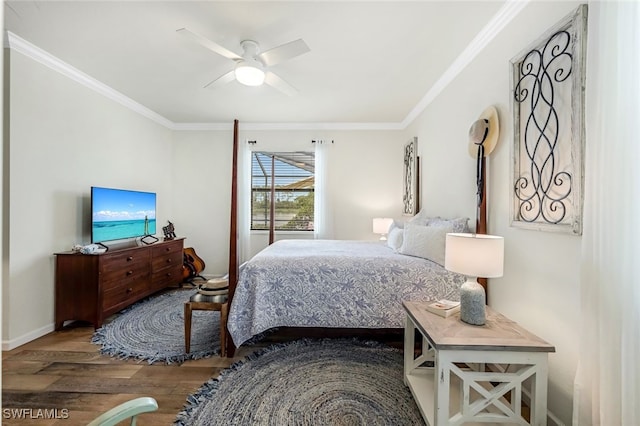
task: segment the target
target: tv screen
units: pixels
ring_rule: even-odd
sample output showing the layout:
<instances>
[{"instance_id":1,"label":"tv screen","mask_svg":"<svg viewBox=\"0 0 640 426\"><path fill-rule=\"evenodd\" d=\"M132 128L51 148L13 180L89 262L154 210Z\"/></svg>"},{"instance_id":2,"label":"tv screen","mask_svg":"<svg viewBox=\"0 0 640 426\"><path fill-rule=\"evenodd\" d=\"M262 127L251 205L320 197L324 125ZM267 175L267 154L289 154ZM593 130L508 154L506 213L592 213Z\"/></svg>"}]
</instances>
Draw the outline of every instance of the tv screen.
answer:
<instances>
[{"instance_id":1,"label":"tv screen","mask_svg":"<svg viewBox=\"0 0 640 426\"><path fill-rule=\"evenodd\" d=\"M91 187L91 201L92 219L91 223L92 243L96 243L152 235L156 233L156 193L97 187Z\"/></svg>"}]
</instances>

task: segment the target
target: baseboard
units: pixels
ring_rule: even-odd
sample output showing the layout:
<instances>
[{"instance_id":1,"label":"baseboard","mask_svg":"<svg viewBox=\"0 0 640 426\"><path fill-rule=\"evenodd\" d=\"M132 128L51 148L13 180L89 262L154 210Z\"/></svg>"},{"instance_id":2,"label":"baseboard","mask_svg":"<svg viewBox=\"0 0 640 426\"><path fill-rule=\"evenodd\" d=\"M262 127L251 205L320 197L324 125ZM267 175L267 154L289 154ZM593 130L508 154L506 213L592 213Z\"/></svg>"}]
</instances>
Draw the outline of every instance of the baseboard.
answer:
<instances>
[{"instance_id":1,"label":"baseboard","mask_svg":"<svg viewBox=\"0 0 640 426\"><path fill-rule=\"evenodd\" d=\"M2 340L2 351L8 351L30 342L36 339L52 332L55 330L54 324L52 323L33 331L14 339L10 340Z\"/></svg>"}]
</instances>

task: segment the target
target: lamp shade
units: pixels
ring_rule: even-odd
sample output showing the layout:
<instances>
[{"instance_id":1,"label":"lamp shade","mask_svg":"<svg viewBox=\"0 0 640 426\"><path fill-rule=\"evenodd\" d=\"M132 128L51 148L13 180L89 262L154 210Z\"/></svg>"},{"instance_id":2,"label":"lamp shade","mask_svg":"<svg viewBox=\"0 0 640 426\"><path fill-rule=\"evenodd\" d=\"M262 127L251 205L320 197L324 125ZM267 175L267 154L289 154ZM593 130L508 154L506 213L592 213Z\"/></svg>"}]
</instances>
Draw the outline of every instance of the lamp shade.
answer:
<instances>
[{"instance_id":1,"label":"lamp shade","mask_svg":"<svg viewBox=\"0 0 640 426\"><path fill-rule=\"evenodd\" d=\"M462 274L471 277L495 278L503 276L504 252L504 237L480 234L456 233L448 233L446 236L445 259L445 268L450 271Z\"/></svg>"},{"instance_id":2,"label":"lamp shade","mask_svg":"<svg viewBox=\"0 0 640 426\"><path fill-rule=\"evenodd\" d=\"M387 234L392 223L393 223L393 219L391 218L374 218L373 221L373 233L378 234Z\"/></svg>"}]
</instances>

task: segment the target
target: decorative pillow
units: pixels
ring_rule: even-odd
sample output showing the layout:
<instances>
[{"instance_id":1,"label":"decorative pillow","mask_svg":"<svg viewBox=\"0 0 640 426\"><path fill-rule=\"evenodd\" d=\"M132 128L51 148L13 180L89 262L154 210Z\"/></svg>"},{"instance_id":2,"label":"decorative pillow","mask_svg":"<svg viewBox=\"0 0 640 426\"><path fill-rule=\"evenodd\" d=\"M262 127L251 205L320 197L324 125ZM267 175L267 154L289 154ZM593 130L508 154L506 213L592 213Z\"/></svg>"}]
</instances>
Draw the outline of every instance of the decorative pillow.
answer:
<instances>
[{"instance_id":1,"label":"decorative pillow","mask_svg":"<svg viewBox=\"0 0 640 426\"><path fill-rule=\"evenodd\" d=\"M404 222L401 222L394 219L390 227L390 231L394 228L396 228L403 229L405 224Z\"/></svg>"},{"instance_id":2,"label":"decorative pillow","mask_svg":"<svg viewBox=\"0 0 640 426\"><path fill-rule=\"evenodd\" d=\"M411 223L420 225L425 226L428 224L431 219L426 214L423 209L415 215L408 220L407 223Z\"/></svg>"},{"instance_id":3,"label":"decorative pillow","mask_svg":"<svg viewBox=\"0 0 640 426\"><path fill-rule=\"evenodd\" d=\"M392 224L389 232L387 238L387 245L393 249L396 253L402 245L403 241L403 232L404 232L402 228L396 227Z\"/></svg>"},{"instance_id":4,"label":"decorative pillow","mask_svg":"<svg viewBox=\"0 0 640 426\"><path fill-rule=\"evenodd\" d=\"M452 219L448 219L437 217L430 219L426 225L431 225L440 226L450 224L454 230L450 232L461 233L466 233L470 231L468 224L469 218L465 218L461 217Z\"/></svg>"},{"instance_id":5,"label":"decorative pillow","mask_svg":"<svg viewBox=\"0 0 640 426\"><path fill-rule=\"evenodd\" d=\"M446 234L454 231L452 223L442 223L435 225L424 226L413 223L407 223L404 228L403 241L399 253L424 258L430 260L440 265L444 266L445 254Z\"/></svg>"}]
</instances>

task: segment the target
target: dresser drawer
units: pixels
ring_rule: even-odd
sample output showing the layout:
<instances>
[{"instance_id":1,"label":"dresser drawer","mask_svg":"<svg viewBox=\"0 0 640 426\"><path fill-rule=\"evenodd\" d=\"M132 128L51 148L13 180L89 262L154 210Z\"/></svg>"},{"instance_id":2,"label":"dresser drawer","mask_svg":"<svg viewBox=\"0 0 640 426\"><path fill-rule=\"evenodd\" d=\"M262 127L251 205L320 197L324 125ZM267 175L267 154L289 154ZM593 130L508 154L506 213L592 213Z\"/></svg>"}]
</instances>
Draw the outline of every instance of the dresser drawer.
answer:
<instances>
[{"instance_id":1,"label":"dresser drawer","mask_svg":"<svg viewBox=\"0 0 640 426\"><path fill-rule=\"evenodd\" d=\"M107 283L127 281L131 280L136 279L142 276L148 276L149 272L148 264L135 264L129 265L124 269L113 269L107 270L101 273L102 282L106 289L110 286Z\"/></svg>"},{"instance_id":2,"label":"dresser drawer","mask_svg":"<svg viewBox=\"0 0 640 426\"><path fill-rule=\"evenodd\" d=\"M182 240L177 240L175 241L162 243L161 245L151 247L151 255L153 259L178 253L182 256L183 245Z\"/></svg>"},{"instance_id":3,"label":"dresser drawer","mask_svg":"<svg viewBox=\"0 0 640 426\"><path fill-rule=\"evenodd\" d=\"M178 268L181 270L183 263L183 255L182 250L177 250L160 256L156 256L152 257L151 269L153 273L163 270L168 269L174 269Z\"/></svg>"},{"instance_id":4,"label":"dresser drawer","mask_svg":"<svg viewBox=\"0 0 640 426\"><path fill-rule=\"evenodd\" d=\"M183 281L182 268L182 264L177 267L166 268L162 270L154 272L152 275L152 287L159 289L171 286L178 284Z\"/></svg>"},{"instance_id":5,"label":"dresser drawer","mask_svg":"<svg viewBox=\"0 0 640 426\"><path fill-rule=\"evenodd\" d=\"M117 311L142 297L149 292L150 285L148 271L147 273L123 280L109 282L104 284L103 301L102 305L105 311Z\"/></svg>"},{"instance_id":6,"label":"dresser drawer","mask_svg":"<svg viewBox=\"0 0 640 426\"><path fill-rule=\"evenodd\" d=\"M124 251L104 256L101 263L100 272L103 282L131 278L148 272L149 268L149 250L126 250Z\"/></svg>"}]
</instances>

